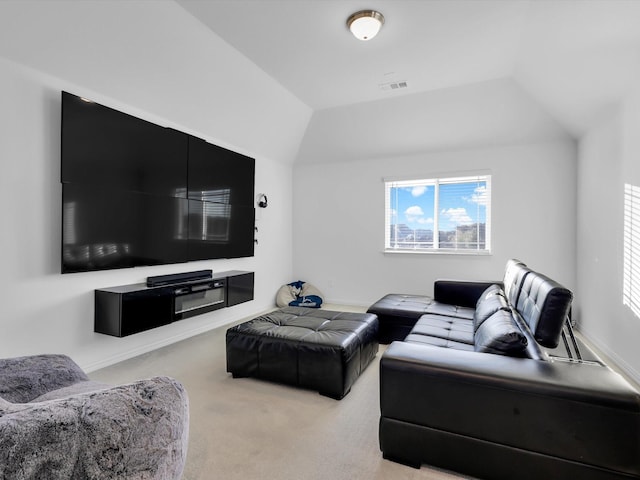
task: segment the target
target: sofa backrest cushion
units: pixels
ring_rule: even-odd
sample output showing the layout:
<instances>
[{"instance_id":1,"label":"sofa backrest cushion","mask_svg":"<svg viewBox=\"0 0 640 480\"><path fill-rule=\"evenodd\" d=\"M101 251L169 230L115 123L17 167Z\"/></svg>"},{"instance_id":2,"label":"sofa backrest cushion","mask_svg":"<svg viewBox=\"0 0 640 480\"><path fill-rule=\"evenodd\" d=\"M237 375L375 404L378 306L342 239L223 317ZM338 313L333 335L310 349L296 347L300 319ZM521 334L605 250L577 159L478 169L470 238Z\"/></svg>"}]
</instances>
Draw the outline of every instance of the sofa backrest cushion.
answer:
<instances>
[{"instance_id":1,"label":"sofa backrest cushion","mask_svg":"<svg viewBox=\"0 0 640 480\"><path fill-rule=\"evenodd\" d=\"M503 281L505 294L508 301L513 306L517 305L519 295L524 279L531 270L527 268L525 264L516 259L512 259L507 262Z\"/></svg>"},{"instance_id":2,"label":"sofa backrest cushion","mask_svg":"<svg viewBox=\"0 0 640 480\"><path fill-rule=\"evenodd\" d=\"M473 317L474 333L480 326L480 325L492 315L500 310L511 311L508 305L504 292L499 285L490 285L480 297L477 302Z\"/></svg>"},{"instance_id":3,"label":"sofa backrest cushion","mask_svg":"<svg viewBox=\"0 0 640 480\"><path fill-rule=\"evenodd\" d=\"M519 357L526 356L527 342L526 337L518 326L510 311L499 310L484 321L479 327L475 333L474 338L474 350L478 352L492 353Z\"/></svg>"},{"instance_id":4,"label":"sofa backrest cushion","mask_svg":"<svg viewBox=\"0 0 640 480\"><path fill-rule=\"evenodd\" d=\"M573 296L572 292L553 280L543 275L533 271L529 271L525 278L515 307L531 330L536 341L544 347L554 348L558 345L562 329L570 309Z\"/></svg>"},{"instance_id":5,"label":"sofa backrest cushion","mask_svg":"<svg viewBox=\"0 0 640 480\"><path fill-rule=\"evenodd\" d=\"M481 303L487 299L495 295L499 295L506 296L501 286L497 284L492 284L484 290L477 300L475 308L478 308Z\"/></svg>"}]
</instances>

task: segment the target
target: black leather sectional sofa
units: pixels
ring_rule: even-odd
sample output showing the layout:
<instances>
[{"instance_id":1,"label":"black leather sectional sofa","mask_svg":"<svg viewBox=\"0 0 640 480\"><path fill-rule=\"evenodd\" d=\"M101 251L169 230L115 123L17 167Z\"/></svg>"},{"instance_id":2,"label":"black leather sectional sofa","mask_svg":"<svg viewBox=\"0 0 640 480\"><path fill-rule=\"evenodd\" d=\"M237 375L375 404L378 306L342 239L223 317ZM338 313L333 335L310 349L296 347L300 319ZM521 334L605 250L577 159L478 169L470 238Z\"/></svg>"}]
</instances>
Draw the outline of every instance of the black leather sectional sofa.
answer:
<instances>
[{"instance_id":1,"label":"black leather sectional sofa","mask_svg":"<svg viewBox=\"0 0 640 480\"><path fill-rule=\"evenodd\" d=\"M556 282L511 259L502 282L435 282L434 299L389 295L368 309L385 320L384 336L403 336L408 323L411 329L402 341L393 341L382 356L380 367L380 447L385 458L417 467L424 463L485 479L623 479L640 478L640 394L629 382L609 368L587 347L567 333L572 294ZM398 329L394 328L394 311L398 313ZM401 312L403 302L411 307Z\"/></svg>"}]
</instances>

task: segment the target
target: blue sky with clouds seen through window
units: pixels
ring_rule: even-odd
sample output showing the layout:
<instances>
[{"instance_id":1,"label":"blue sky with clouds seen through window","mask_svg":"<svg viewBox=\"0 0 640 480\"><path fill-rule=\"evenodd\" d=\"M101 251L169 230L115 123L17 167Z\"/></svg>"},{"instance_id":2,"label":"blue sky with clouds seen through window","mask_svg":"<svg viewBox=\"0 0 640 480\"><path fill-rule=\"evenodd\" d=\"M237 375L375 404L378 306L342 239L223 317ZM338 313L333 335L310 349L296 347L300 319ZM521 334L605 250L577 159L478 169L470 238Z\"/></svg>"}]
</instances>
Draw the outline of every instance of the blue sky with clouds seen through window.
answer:
<instances>
[{"instance_id":1,"label":"blue sky with clouds seen through window","mask_svg":"<svg viewBox=\"0 0 640 480\"><path fill-rule=\"evenodd\" d=\"M478 223L486 223L487 188L486 182L444 183L440 185L439 220L439 230L453 230L458 225L468 225ZM435 185L425 186L412 186L392 187L391 194L392 224L404 224L415 230L419 229L432 230L434 225L434 203Z\"/></svg>"}]
</instances>

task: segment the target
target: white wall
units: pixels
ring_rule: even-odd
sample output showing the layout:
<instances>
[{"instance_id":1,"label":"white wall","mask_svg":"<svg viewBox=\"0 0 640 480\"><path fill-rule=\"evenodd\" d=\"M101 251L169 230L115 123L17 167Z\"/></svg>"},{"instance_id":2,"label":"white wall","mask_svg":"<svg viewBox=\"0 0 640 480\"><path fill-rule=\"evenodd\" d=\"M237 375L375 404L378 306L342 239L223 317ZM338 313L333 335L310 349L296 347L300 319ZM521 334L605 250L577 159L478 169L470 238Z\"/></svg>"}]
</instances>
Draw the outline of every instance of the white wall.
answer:
<instances>
[{"instance_id":1,"label":"white wall","mask_svg":"<svg viewBox=\"0 0 640 480\"><path fill-rule=\"evenodd\" d=\"M0 179L0 303L4 306L0 321L0 350L4 357L50 352L69 354L88 371L272 307L277 287L292 278L291 165L310 115L309 109L173 2L55 2L0 2L0 157L2 164ZM60 275L61 204L60 171L60 90L67 90L157 123L173 127L256 158L256 191L269 194L269 208L257 210L258 239L255 258L194 262L186 264ZM209 268L218 271L233 269L256 271L255 301L200 316L122 339L93 333L93 289L142 281L149 276Z\"/></svg>"},{"instance_id":2,"label":"white wall","mask_svg":"<svg viewBox=\"0 0 640 480\"><path fill-rule=\"evenodd\" d=\"M567 132L547 111L515 82L507 77L489 81L395 97L391 91L388 99L315 111L305 134L296 163L328 163L419 154L423 152L457 150L508 144L534 143L541 141L570 139Z\"/></svg>"},{"instance_id":3,"label":"white wall","mask_svg":"<svg viewBox=\"0 0 640 480\"><path fill-rule=\"evenodd\" d=\"M640 382L640 351L637 346L640 335L640 320L622 303L623 267L624 183L640 186L640 88L636 88L635 92L631 92L617 109L613 110L581 139L579 146L578 182L577 265L578 286L576 303L580 314L580 331L600 348L628 373Z\"/></svg>"},{"instance_id":4,"label":"white wall","mask_svg":"<svg viewBox=\"0 0 640 480\"><path fill-rule=\"evenodd\" d=\"M576 150L574 141L564 140L542 143L430 153L401 157L393 156L327 164L303 164L294 166L294 277L311 282L321 289L329 301L368 305L387 293L433 294L433 281L438 278L501 279L506 259L515 257L573 289L575 285ZM478 170L490 170L492 174L492 232L493 253L489 256L469 256L410 254L384 254L384 192L383 177L445 174Z\"/></svg>"}]
</instances>

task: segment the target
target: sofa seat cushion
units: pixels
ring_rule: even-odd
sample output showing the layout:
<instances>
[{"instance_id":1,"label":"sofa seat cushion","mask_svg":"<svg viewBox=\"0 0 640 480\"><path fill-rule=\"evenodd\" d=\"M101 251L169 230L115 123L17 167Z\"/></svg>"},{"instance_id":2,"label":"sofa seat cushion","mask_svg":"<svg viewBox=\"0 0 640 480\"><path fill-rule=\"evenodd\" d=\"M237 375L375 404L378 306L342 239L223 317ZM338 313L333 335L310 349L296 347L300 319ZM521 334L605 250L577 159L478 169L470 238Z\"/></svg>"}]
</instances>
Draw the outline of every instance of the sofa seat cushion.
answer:
<instances>
[{"instance_id":1,"label":"sofa seat cushion","mask_svg":"<svg viewBox=\"0 0 640 480\"><path fill-rule=\"evenodd\" d=\"M454 341L449 339L446 339L421 335L410 334L406 337L405 342L416 344L421 344L435 346L437 347L450 348L458 350L474 351L474 346L464 343Z\"/></svg>"},{"instance_id":2,"label":"sofa seat cushion","mask_svg":"<svg viewBox=\"0 0 640 480\"><path fill-rule=\"evenodd\" d=\"M412 343L419 343L450 348L455 348L461 350L474 350L474 337L473 324L471 320L432 314L428 314L421 317L405 340Z\"/></svg>"},{"instance_id":3,"label":"sofa seat cushion","mask_svg":"<svg viewBox=\"0 0 640 480\"><path fill-rule=\"evenodd\" d=\"M474 315L475 309L473 308L453 305L435 301L426 307L424 314L428 314L439 315L469 320L472 320Z\"/></svg>"}]
</instances>

